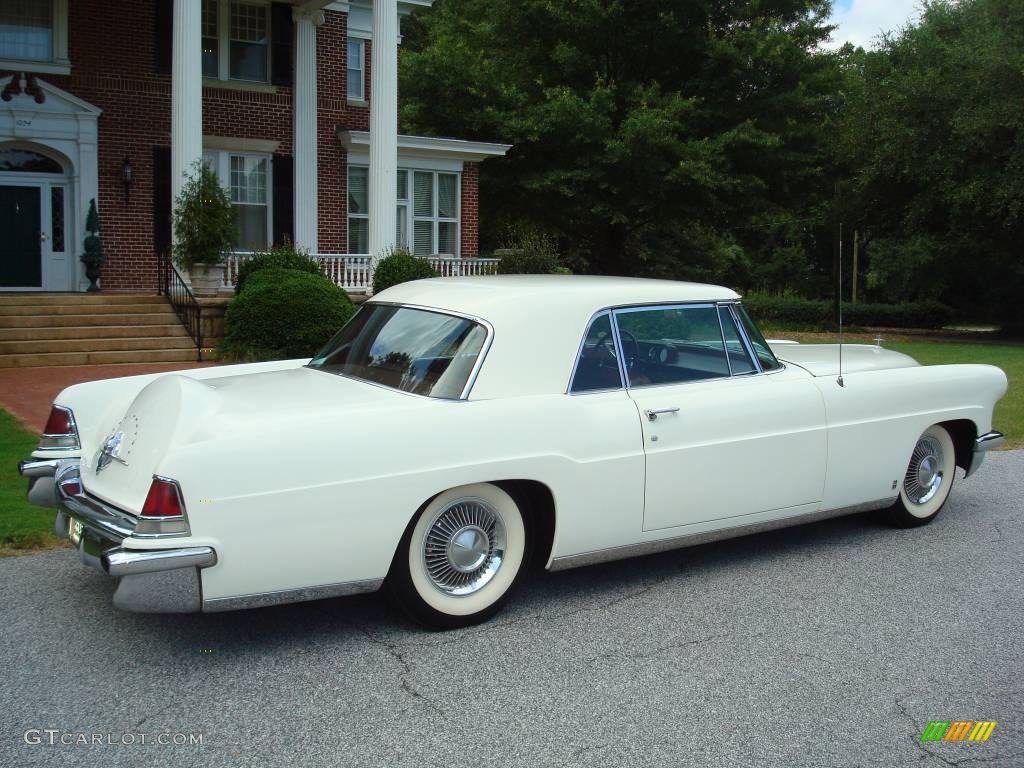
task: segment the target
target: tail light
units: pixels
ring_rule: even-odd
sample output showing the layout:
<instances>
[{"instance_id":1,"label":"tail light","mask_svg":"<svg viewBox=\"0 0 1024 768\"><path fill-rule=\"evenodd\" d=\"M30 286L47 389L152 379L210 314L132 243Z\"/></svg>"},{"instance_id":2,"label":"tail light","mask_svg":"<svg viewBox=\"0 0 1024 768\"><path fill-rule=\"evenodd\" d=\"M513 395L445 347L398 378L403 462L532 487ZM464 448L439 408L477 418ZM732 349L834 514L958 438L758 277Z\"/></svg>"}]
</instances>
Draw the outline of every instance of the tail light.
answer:
<instances>
[{"instance_id":1,"label":"tail light","mask_svg":"<svg viewBox=\"0 0 1024 768\"><path fill-rule=\"evenodd\" d=\"M38 446L38 450L77 450L81 448L73 411L63 406L53 405Z\"/></svg>"},{"instance_id":2,"label":"tail light","mask_svg":"<svg viewBox=\"0 0 1024 768\"><path fill-rule=\"evenodd\" d=\"M140 537L151 537L189 535L190 531L183 499L178 481L160 476L154 476L149 490L141 511L141 517L132 535Z\"/></svg>"}]
</instances>

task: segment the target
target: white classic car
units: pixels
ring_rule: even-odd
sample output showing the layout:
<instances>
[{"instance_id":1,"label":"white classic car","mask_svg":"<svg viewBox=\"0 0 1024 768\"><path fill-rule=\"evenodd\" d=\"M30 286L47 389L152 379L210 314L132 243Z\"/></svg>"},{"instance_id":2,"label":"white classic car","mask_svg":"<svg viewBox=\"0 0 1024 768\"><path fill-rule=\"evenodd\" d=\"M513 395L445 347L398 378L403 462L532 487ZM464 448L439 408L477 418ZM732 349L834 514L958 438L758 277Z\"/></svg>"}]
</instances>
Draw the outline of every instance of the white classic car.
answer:
<instances>
[{"instance_id":1,"label":"white classic car","mask_svg":"<svg viewBox=\"0 0 1024 768\"><path fill-rule=\"evenodd\" d=\"M57 505L56 531L78 547L83 560L120 579L113 602L122 609L151 612L219 611L372 591L384 585L413 618L436 628L463 626L484 620L510 595L530 561L554 570L673 548L859 511L882 509L900 527L932 521L948 498L957 465L969 475L1003 436L992 430L992 409L1008 385L1001 369L982 365L921 366L905 355L877 347L851 345L837 346L766 343L733 291L710 285L622 278L531 276L425 280L401 284L372 297L315 358L122 378L70 386L58 396L37 451L21 465L33 502Z\"/></svg>"}]
</instances>

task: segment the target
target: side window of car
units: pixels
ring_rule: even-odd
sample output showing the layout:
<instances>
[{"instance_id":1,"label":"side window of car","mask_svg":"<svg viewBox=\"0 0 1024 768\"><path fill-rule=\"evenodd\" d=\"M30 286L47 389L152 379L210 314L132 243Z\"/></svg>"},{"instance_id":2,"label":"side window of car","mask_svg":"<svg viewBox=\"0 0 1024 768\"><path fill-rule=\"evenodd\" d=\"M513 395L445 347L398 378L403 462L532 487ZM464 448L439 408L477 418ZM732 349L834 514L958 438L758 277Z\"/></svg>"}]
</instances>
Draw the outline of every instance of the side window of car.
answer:
<instances>
[{"instance_id":1,"label":"side window of car","mask_svg":"<svg viewBox=\"0 0 1024 768\"><path fill-rule=\"evenodd\" d=\"M630 386L644 386L690 382L704 379L728 377L730 373L717 306L712 305L681 306L628 309L614 311Z\"/></svg>"},{"instance_id":2,"label":"side window of car","mask_svg":"<svg viewBox=\"0 0 1024 768\"><path fill-rule=\"evenodd\" d=\"M719 312L722 324L722 329L732 375L739 375L757 372L757 370L745 346L742 341L734 318L728 306L719 306Z\"/></svg>"},{"instance_id":3,"label":"side window of car","mask_svg":"<svg viewBox=\"0 0 1024 768\"><path fill-rule=\"evenodd\" d=\"M609 314L606 312L593 319L586 333L579 355L570 389L571 393L578 393L622 388L622 383L618 359L616 353Z\"/></svg>"}]
</instances>

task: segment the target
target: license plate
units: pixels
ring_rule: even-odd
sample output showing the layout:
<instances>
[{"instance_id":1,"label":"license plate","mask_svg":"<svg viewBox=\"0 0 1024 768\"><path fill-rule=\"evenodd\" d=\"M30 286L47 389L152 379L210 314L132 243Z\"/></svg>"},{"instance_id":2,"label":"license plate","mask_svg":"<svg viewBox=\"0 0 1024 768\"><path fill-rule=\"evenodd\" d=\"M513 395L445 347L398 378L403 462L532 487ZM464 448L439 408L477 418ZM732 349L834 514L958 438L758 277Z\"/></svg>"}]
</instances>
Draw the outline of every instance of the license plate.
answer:
<instances>
[{"instance_id":1,"label":"license plate","mask_svg":"<svg viewBox=\"0 0 1024 768\"><path fill-rule=\"evenodd\" d=\"M73 545L78 546L81 540L83 531L83 524L79 521L70 517L68 530L69 534L69 540Z\"/></svg>"}]
</instances>

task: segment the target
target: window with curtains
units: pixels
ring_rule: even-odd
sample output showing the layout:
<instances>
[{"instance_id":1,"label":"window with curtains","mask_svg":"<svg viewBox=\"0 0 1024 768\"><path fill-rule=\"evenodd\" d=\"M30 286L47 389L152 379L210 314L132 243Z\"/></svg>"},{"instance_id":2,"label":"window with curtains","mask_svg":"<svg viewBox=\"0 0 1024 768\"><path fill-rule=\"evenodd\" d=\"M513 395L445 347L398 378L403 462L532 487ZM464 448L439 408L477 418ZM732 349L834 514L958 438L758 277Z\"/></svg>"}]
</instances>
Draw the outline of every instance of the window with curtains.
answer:
<instances>
[{"instance_id":1,"label":"window with curtains","mask_svg":"<svg viewBox=\"0 0 1024 768\"><path fill-rule=\"evenodd\" d=\"M205 77L225 80L229 79L262 82L269 81L270 49L270 7L268 3L252 2L238 2L230 0L203 0L201 20L202 48L202 72Z\"/></svg>"},{"instance_id":2,"label":"window with curtains","mask_svg":"<svg viewBox=\"0 0 1024 768\"><path fill-rule=\"evenodd\" d=\"M54 4L49 0L0 0L0 59L6 59L47 62L54 59Z\"/></svg>"},{"instance_id":3,"label":"window with curtains","mask_svg":"<svg viewBox=\"0 0 1024 768\"><path fill-rule=\"evenodd\" d=\"M399 169L396 178L396 245L410 250L417 255L433 255L458 256L460 252L460 174L416 169ZM369 182L368 168L364 166L348 166L348 253L369 254L369 210L368 206Z\"/></svg>"},{"instance_id":4,"label":"window with curtains","mask_svg":"<svg viewBox=\"0 0 1024 768\"><path fill-rule=\"evenodd\" d=\"M203 153L203 159L216 174L222 185L228 190L231 202L237 213L238 237L235 246L238 251L255 251L265 249L272 240L271 179L271 156L251 153L236 153L224 151L208 151Z\"/></svg>"},{"instance_id":5,"label":"window with curtains","mask_svg":"<svg viewBox=\"0 0 1024 768\"><path fill-rule=\"evenodd\" d=\"M363 40L349 37L347 45L347 98L354 100L365 100L365 44Z\"/></svg>"}]
</instances>

